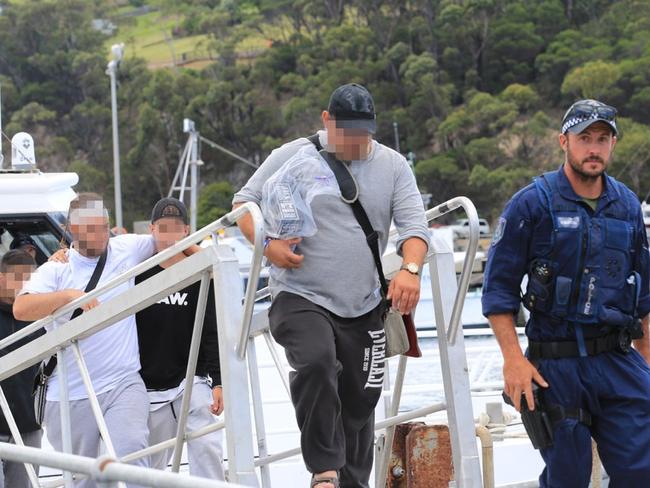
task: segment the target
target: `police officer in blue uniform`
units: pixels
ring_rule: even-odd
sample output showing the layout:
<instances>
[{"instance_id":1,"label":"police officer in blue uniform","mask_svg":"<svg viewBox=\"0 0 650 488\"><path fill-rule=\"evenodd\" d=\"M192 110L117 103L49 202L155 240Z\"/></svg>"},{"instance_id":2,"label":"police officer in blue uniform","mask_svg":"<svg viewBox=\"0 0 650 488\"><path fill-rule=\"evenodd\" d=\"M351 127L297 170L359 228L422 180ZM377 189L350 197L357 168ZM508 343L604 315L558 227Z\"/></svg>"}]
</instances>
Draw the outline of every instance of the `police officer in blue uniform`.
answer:
<instances>
[{"instance_id":1,"label":"police officer in blue uniform","mask_svg":"<svg viewBox=\"0 0 650 488\"><path fill-rule=\"evenodd\" d=\"M504 392L522 414L533 443L539 447L546 466L539 479L541 487L588 487L591 469L591 436L595 439L603 463L610 478L610 487L650 487L650 343L648 339L648 314L650 310L648 244L638 199L629 189L606 173L617 135L616 109L596 100L582 100L573 104L564 116L559 142L566 159L558 170L544 174L512 197L498 222L487 262L482 300L483 310L496 334L504 359ZM531 312L526 328L528 348L524 356L517 338L514 319L521 303ZM523 276L528 276L524 294L520 293Z\"/></svg>"}]
</instances>

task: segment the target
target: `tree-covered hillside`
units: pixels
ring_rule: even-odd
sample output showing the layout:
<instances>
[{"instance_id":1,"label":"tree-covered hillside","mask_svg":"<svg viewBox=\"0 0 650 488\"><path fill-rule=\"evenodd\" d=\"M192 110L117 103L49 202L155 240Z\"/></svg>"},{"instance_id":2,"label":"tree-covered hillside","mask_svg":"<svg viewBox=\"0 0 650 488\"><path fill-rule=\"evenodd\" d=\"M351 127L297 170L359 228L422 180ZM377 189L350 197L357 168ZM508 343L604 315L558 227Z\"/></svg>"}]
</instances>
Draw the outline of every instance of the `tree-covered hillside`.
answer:
<instances>
[{"instance_id":1,"label":"tree-covered hillside","mask_svg":"<svg viewBox=\"0 0 650 488\"><path fill-rule=\"evenodd\" d=\"M314 132L331 91L339 84L354 81L367 85L376 99L380 142L394 146L394 122L398 122L400 151L415 153L415 171L422 191L433 193L433 204L462 193L473 199L482 215L493 220L506 199L537 172L556 167L562 159L556 140L563 111L576 98L595 97L619 108L621 136L610 173L630 185L642 199L650 190L650 20L650 0L156 0L107 1L65 0L5 0L0 15L0 81L2 89L4 131L10 136L22 129L34 134L40 166L46 170L72 170L81 173L80 187L112 195L112 158L109 86L105 71L110 44L128 33L134 44L138 11L154 12L164 38L201 43L187 52L201 52L202 63L161 68L132 49L119 68L119 107L125 222L144 217L155 200L168 191L185 140L181 119L191 117L202 134L253 161L262 161L272 148L292 138ZM202 181L207 190L202 208L210 208L209 201L224 203L231 188L238 188L253 170L207 146L202 146ZM107 19L118 28L112 35L93 30L92 19ZM229 184L208 185L225 179Z\"/></svg>"}]
</instances>

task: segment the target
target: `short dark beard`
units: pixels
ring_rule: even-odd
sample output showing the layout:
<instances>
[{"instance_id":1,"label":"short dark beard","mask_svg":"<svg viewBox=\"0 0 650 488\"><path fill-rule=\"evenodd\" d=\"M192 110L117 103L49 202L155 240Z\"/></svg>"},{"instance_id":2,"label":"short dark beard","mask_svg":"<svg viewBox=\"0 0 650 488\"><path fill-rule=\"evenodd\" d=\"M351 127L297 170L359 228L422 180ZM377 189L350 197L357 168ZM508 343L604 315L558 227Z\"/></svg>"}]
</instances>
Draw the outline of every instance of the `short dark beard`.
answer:
<instances>
[{"instance_id":1,"label":"short dark beard","mask_svg":"<svg viewBox=\"0 0 650 488\"><path fill-rule=\"evenodd\" d=\"M593 182L599 179L606 170L606 166L605 162L602 158L598 156L590 157L586 158L579 162L571 157L570 148L567 140L567 160L574 172L582 182L589 183ZM599 162L603 165L603 169L597 174L593 174L587 173L582 169L582 165L591 161Z\"/></svg>"}]
</instances>

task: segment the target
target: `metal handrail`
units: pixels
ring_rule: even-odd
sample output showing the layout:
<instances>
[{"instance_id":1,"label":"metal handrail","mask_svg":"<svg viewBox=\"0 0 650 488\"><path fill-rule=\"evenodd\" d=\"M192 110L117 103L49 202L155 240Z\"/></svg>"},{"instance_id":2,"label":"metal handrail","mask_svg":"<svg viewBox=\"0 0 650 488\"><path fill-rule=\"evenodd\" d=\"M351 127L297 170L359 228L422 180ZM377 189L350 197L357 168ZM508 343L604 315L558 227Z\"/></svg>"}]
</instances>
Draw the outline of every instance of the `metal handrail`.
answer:
<instances>
[{"instance_id":1,"label":"metal handrail","mask_svg":"<svg viewBox=\"0 0 650 488\"><path fill-rule=\"evenodd\" d=\"M386 429L397 424L424 417L431 414L445 410L447 405L443 402L437 402L425 407L414 410L397 415L391 417L375 423L374 432ZM255 466L258 467L295 456L302 452L302 447L297 447L269 455L263 458L261 457L255 460Z\"/></svg>"},{"instance_id":2,"label":"metal handrail","mask_svg":"<svg viewBox=\"0 0 650 488\"><path fill-rule=\"evenodd\" d=\"M477 211L471 201L465 197L456 197L426 212L426 218L428 222L459 208L463 208L469 217L469 244L460 278L460 284L457 290L453 306L449 328L450 344L453 345L459 325L465 296L467 292L478 245L479 228ZM437 404L400 415L394 410L389 418L375 425L375 429L387 429L388 438L390 439L391 427L397 423L426 415L446 408L446 403L437 403ZM301 452L301 448L295 448L279 453L260 457L255 463L256 466L263 466L274 461L295 455ZM280 362L273 353L273 348L269 336L264 334L276 365L281 372ZM268 295L268 287L256 292L254 298L262 298ZM250 332L250 323L246 323L247 329L242 329L242 340L247 340ZM386 472L387 457L379 468L381 472ZM396 387L396 395L401 397L401 381ZM249 284L257 281L257 276L249 276ZM406 362L405 358L400 358L400 362L404 367ZM285 375L281 374L281 378L287 387ZM396 230L391 229L389 235L393 234ZM254 268L258 263L253 263ZM392 406L395 408L398 403Z\"/></svg>"},{"instance_id":3,"label":"metal handrail","mask_svg":"<svg viewBox=\"0 0 650 488\"><path fill-rule=\"evenodd\" d=\"M34 324L19 337L17 333L2 343L10 344L50 323L69 311L101 294L126 282L138 274L172 257L197 241L209 235L213 235L213 245L218 245L214 232L233 223L247 213L251 214L253 224L256 229L257 263L257 269L251 269L252 280L248 282L247 293L250 302L248 313L249 317L242 315L240 330L246 330L245 323L250 323L253 305L249 298L255 296L255 288L261 267L263 224L260 210L255 204L249 204L237 209L218 220L130 270L110 280L99 288L74 301L47 317ZM58 346L57 354L64 384L61 391L61 422L63 434L64 454L72 455L70 439L70 423L69 408L67 404L67 382L66 363L62 356L64 347ZM211 274L211 269L205 269L202 274L200 295L191 348L190 359L198 353L198 338L201 332L197 324L202 325L207 299L207 284ZM96 419L103 437L109 447L109 457L115 460L115 455L100 412ZM184 425L174 440L177 454L174 459L174 467L177 472L181 450L178 446L186 439ZM186 379L187 384L182 407L184 414L189 409L188 400L191 393L191 383ZM72 473L68 470L64 470L64 484L72 487ZM77 353L80 370L87 374L82 355ZM84 378L91 400L95 398L88 378ZM194 375L195 363L189 360L187 375ZM76 339L71 342L74 352L78 353ZM86 471L80 470L79 472L88 475ZM183 417L178 424L184 424ZM12 417L10 410L7 417ZM138 472L137 477L144 474ZM94 477L92 472L89 477Z\"/></svg>"},{"instance_id":4,"label":"metal handrail","mask_svg":"<svg viewBox=\"0 0 650 488\"><path fill-rule=\"evenodd\" d=\"M480 232L478 215L475 207L469 198L461 196L451 199L425 212L425 217L428 223L459 208L465 210L469 223L469 240L453 308L448 331L449 343L454 345L464 304L464 297L467 293L478 246ZM254 292L256 302L271 295L268 286ZM242 344L248 336L242 330L242 337L240 341L238 352L242 358L245 353L241 353L241 348L246 346ZM396 235L399 231L395 228L390 228L389 237ZM251 269L257 271L255 282L259 276L259 270L255 269L258 263L254 262ZM250 334L250 322L248 322L248 328L246 332ZM249 277L249 287L252 280ZM262 256L260 254L260 268Z\"/></svg>"},{"instance_id":5,"label":"metal handrail","mask_svg":"<svg viewBox=\"0 0 650 488\"><path fill-rule=\"evenodd\" d=\"M255 204L250 202L245 205L253 217L254 235L254 249L248 281L244 299L241 332L236 351L239 358L243 360L246 354L246 350L250 333L254 305L256 300L257 286L262 267L263 251L264 225L261 209Z\"/></svg>"},{"instance_id":6,"label":"metal handrail","mask_svg":"<svg viewBox=\"0 0 650 488\"><path fill-rule=\"evenodd\" d=\"M169 259L194 244L209 236L214 232L232 225L247 214L251 215L255 229L263 229L263 222L261 212L258 206L253 203L248 203L239 207L161 252L96 288L92 291L70 302L43 319L38 320L0 341L0 350L28 336L83 305L151 268ZM263 236L263 232L256 232L255 241L255 258L260 264L261 270L261 255ZM250 329L250 319L253 309L253 303L246 303L242 323L248 322ZM249 280L246 292L246 297L255 296L255 285ZM251 275L255 276L255 269L251 269ZM256 275L259 279L259 268Z\"/></svg>"},{"instance_id":7,"label":"metal handrail","mask_svg":"<svg viewBox=\"0 0 650 488\"><path fill-rule=\"evenodd\" d=\"M23 446L0 442L0 455L2 459L18 462L26 462L61 469L65 472L75 472L83 474L94 480L105 483L123 480L128 482L163 488L224 488L245 487L241 485L191 476L178 476L177 474L151 468L146 468L125 464L106 456L97 459L71 454L65 454L57 452L45 452L38 448Z\"/></svg>"},{"instance_id":8,"label":"metal handrail","mask_svg":"<svg viewBox=\"0 0 650 488\"><path fill-rule=\"evenodd\" d=\"M460 324L460 320L464 304L464 297L467 293L478 246L479 240L479 224L478 215L475 207L469 198L461 196L453 198L431 209L426 212L427 221L430 222L461 207L468 216L469 226L469 241L453 307L447 334L451 345L455 344L456 338Z\"/></svg>"}]
</instances>

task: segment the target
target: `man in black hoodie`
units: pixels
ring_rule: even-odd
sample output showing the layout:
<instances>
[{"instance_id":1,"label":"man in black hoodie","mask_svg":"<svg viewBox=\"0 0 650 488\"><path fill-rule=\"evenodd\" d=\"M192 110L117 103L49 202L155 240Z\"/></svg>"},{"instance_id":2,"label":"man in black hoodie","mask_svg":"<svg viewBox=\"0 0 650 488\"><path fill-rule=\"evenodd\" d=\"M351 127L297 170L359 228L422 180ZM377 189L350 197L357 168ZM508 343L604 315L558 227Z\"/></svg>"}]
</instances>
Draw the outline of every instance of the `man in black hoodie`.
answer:
<instances>
[{"instance_id":1,"label":"man in black hoodie","mask_svg":"<svg viewBox=\"0 0 650 488\"><path fill-rule=\"evenodd\" d=\"M149 427L149 444L153 445L175 436L177 428L177 419L181 406L190 346L200 286L197 282L167 297L136 314L136 319L142 368L141 373L149 394L150 404ZM194 378L187 425L187 431L193 431L215 422L214 416L222 413L223 407L216 318L213 289L211 283L208 298L196 371ZM189 230L187 212L184 204L175 198L162 198L152 210L151 231L155 239L157 253L163 251L188 235ZM222 445L222 431L217 431L188 442L189 474L224 481ZM141 282L185 258L183 252L138 276L135 283ZM151 456L151 467L164 469L168 463L173 450L169 449Z\"/></svg>"},{"instance_id":2,"label":"man in black hoodie","mask_svg":"<svg viewBox=\"0 0 650 488\"><path fill-rule=\"evenodd\" d=\"M0 339L3 339L25 327L29 322L18 321L14 318L12 307L17 293L36 267L36 263L30 254L23 250L11 250L5 254L0 262ZM6 397L22 438L25 445L33 447L41 447L42 430L35 418L32 390L34 379L38 366L34 365L8 378L0 383ZM2 470L0 470L0 487L13 488L31 487L24 465L20 463L2 461ZM0 442L15 442L11 433L4 414L0 412ZM1 356L22 346L44 332L41 331L11 345L0 351Z\"/></svg>"}]
</instances>

